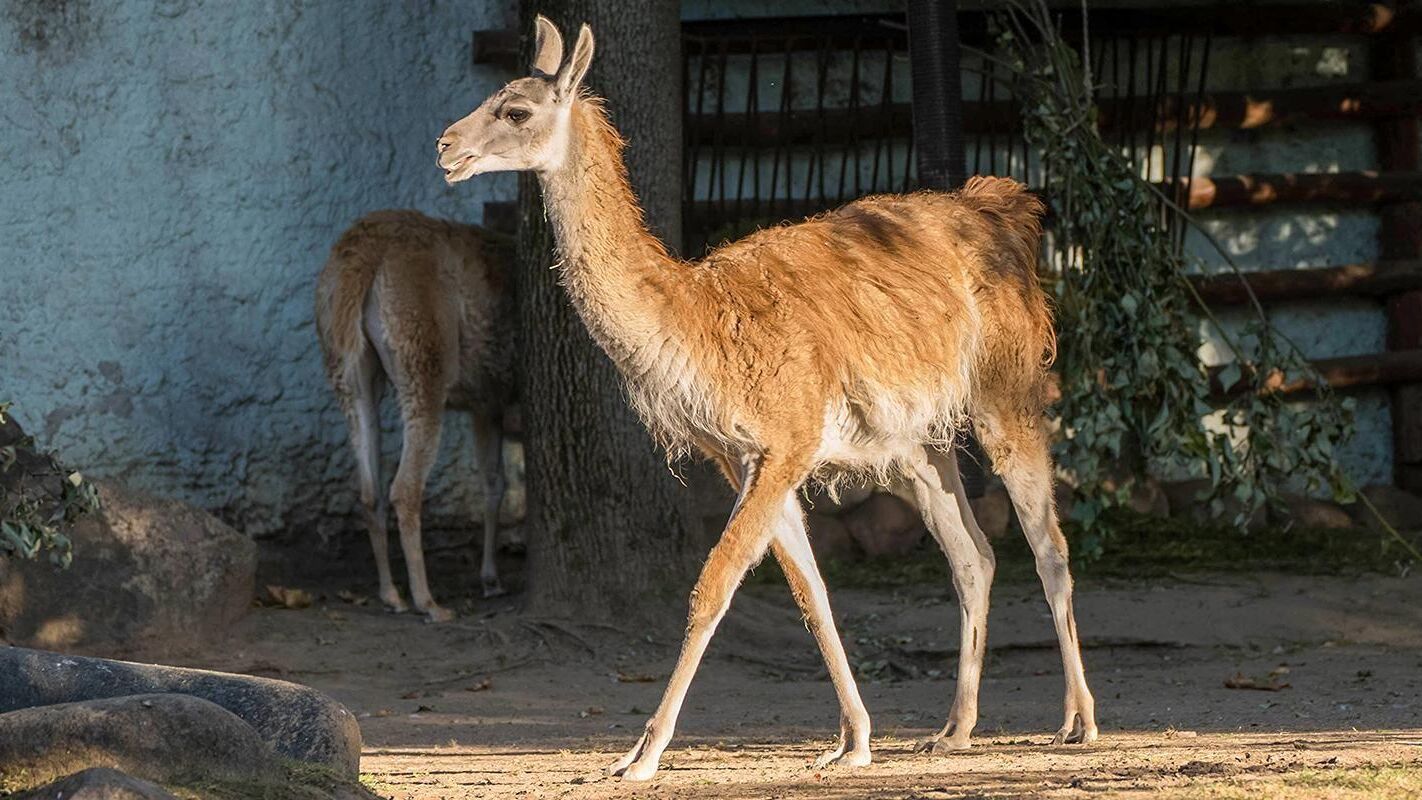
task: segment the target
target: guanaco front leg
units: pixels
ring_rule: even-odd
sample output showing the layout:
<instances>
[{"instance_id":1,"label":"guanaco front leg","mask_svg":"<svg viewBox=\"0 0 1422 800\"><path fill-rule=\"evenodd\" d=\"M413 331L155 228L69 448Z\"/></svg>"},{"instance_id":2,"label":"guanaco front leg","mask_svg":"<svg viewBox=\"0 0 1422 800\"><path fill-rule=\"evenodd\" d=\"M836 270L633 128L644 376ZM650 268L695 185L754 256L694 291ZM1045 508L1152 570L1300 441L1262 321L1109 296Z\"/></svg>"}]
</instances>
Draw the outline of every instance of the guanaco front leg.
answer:
<instances>
[{"instance_id":1,"label":"guanaco front leg","mask_svg":"<svg viewBox=\"0 0 1422 800\"><path fill-rule=\"evenodd\" d=\"M681 652L660 703L636 745L610 767L608 773L630 780L648 780L657 772L662 754L670 741L687 691L707 647L746 571L761 559L776 532L776 525L784 504L804 478L808 469L808 457L789 458L767 454L758 464L749 464L741 493L726 529L708 557L690 597L687 629Z\"/></svg>"}]
</instances>

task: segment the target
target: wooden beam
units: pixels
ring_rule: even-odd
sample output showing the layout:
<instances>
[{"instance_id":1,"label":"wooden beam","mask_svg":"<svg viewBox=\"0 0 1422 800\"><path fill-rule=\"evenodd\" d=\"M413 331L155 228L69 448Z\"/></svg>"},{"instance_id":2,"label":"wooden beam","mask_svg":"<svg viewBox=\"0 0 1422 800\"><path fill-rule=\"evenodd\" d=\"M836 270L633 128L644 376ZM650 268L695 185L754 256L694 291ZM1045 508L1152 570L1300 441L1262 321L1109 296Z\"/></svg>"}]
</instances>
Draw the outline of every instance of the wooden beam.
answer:
<instances>
[{"instance_id":1,"label":"wooden beam","mask_svg":"<svg viewBox=\"0 0 1422 800\"><path fill-rule=\"evenodd\" d=\"M1271 270L1231 274L1216 274L1205 276L1192 276L1192 282L1207 304L1223 306L1247 304L1250 300L1246 285L1261 302L1330 298L1342 295L1379 297L1410 289L1422 289L1422 259L1312 268Z\"/></svg>"},{"instance_id":2,"label":"wooden beam","mask_svg":"<svg viewBox=\"0 0 1422 800\"><path fill-rule=\"evenodd\" d=\"M1416 349L1315 360L1310 363L1327 385L1336 391L1422 382L1422 349ZM1266 391L1293 394L1314 391L1318 386L1309 380L1298 378L1289 379L1276 371L1265 383ZM1213 396L1219 400L1247 390L1248 386L1243 378L1228 388L1221 384L1219 377L1223 367L1213 367L1209 370Z\"/></svg>"},{"instance_id":3,"label":"wooden beam","mask_svg":"<svg viewBox=\"0 0 1422 800\"><path fill-rule=\"evenodd\" d=\"M1314 3L1271 4L1266 8L1246 3L1207 6L1158 5L1150 8L1094 8L1088 13L1092 36L1136 36L1183 33L1248 36L1326 34L1374 34L1398 30L1415 31L1419 23L1417 14L1381 3ZM858 40L868 46L887 36L902 44L906 34L903 14L883 13L876 14L741 18L684 22L683 35L688 38L731 42L733 52L748 52L751 39L796 39L807 49L818 49L826 36L834 46L849 48ZM960 10L959 25L963 43L985 43L991 40L990 16L1003 8ZM1073 6L1053 10L1065 35L1078 35L1082 28L1080 8Z\"/></svg>"},{"instance_id":4,"label":"wooden beam","mask_svg":"<svg viewBox=\"0 0 1422 800\"><path fill-rule=\"evenodd\" d=\"M1190 210L1255 208L1281 204L1371 204L1422 201L1422 172L1377 172L1270 174L1191 179L1187 181ZM693 218L715 227L742 221L763 221L771 223L800 219L839 206L841 202L822 203L818 199L782 198L777 200L695 201L687 210ZM484 205L485 225L500 230L511 230L515 221L512 203L491 202ZM1168 195L1171 191L1170 182L1159 185Z\"/></svg>"},{"instance_id":5,"label":"wooden beam","mask_svg":"<svg viewBox=\"0 0 1422 800\"><path fill-rule=\"evenodd\" d=\"M1422 200L1422 172L1412 171L1262 174L1212 178L1186 178L1190 209L1257 207L1289 203L1336 203L1367 204L1416 201Z\"/></svg>"},{"instance_id":6,"label":"wooden beam","mask_svg":"<svg viewBox=\"0 0 1422 800\"><path fill-rule=\"evenodd\" d=\"M1121 99L1105 100L1099 105L1101 130L1110 131L1130 123L1141 129L1151 125L1162 131L1173 131L1181 118L1207 129L1260 129L1305 119L1376 120L1422 112L1422 80L1391 81L1245 92L1221 92L1198 98L1193 95L1165 98L1159 110ZM820 143L845 143L854 139L907 138L911 132L912 118L910 105L902 102L885 109L801 109L783 115L776 111L692 115L684 127L688 146L793 146ZM966 133L1006 132L1018 129L1017 110L1011 102L964 102L964 127Z\"/></svg>"},{"instance_id":7,"label":"wooden beam","mask_svg":"<svg viewBox=\"0 0 1422 800\"><path fill-rule=\"evenodd\" d=\"M1422 15L1409 8L1399 11L1384 3L1295 3L1261 7L1251 4L1230 4L1214 7L1159 7L1147 9L1100 8L1090 11L1089 24L1094 36L1142 36L1177 33L1247 36L1271 35L1415 33L1422 27ZM689 54L703 47L735 53L749 52L753 41L765 53L768 40L777 40L775 50L817 50L827 41L832 48L849 49L853 47L907 49L906 27L903 14L882 13L874 14L816 15L705 20L683 22L683 34ZM503 29L487 29L473 32L472 60L475 65L496 65L516 70L521 32ZM981 45L990 42L989 9L961 10L958 19L963 43ZM1061 31L1072 37L1082 29L1079 10L1072 7L1058 10Z\"/></svg>"}]
</instances>

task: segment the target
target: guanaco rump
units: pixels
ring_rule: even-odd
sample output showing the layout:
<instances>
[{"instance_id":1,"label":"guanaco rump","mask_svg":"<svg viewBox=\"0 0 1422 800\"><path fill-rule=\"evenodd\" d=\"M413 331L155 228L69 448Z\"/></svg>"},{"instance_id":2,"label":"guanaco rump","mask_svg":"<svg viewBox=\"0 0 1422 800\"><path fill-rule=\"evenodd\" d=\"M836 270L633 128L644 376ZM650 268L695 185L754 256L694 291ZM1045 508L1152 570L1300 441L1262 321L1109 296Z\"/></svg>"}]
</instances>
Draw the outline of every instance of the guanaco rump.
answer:
<instances>
[{"instance_id":1,"label":"guanaco rump","mask_svg":"<svg viewBox=\"0 0 1422 800\"><path fill-rule=\"evenodd\" d=\"M512 300L504 278L509 251L480 228L431 218L412 210L377 211L360 219L337 240L318 279L315 314L326 374L347 420L363 512L375 556L381 601L394 612L408 609L390 574L387 534L388 505L380 483L380 400L384 383L393 383L404 428L399 467L389 490L389 502L394 505L413 606L433 622L450 620L454 613L436 603L428 587L422 546L421 515L426 482L439 448L443 413L446 407L470 411L476 440L477 464L485 486L481 579L485 597L502 593L495 562L499 507L505 490L501 464L501 418L513 394Z\"/></svg>"},{"instance_id":2,"label":"guanaco rump","mask_svg":"<svg viewBox=\"0 0 1422 800\"><path fill-rule=\"evenodd\" d=\"M926 524L950 561L961 612L961 651L956 692L945 727L923 746L937 752L966 748L975 723L994 555L968 507L951 449L954 431L969 418L1011 496L1033 551L1055 624L1066 677L1065 715L1056 742L1092 742L1097 736L1093 699L1086 685L1073 613L1066 544L1057 524L1045 419L1047 366L1056 349L1050 311L1036 274L1043 206L1017 182L975 177L959 192L872 196L802 222L759 231L693 262L678 261L648 231L622 161L623 143L599 99L580 91L595 45L585 24L566 64L560 32L540 16L531 76L510 82L437 139L438 162L450 184L502 169L536 172L554 235L562 282L584 323L626 378L632 405L673 456L695 448L720 465L739 496L723 535L710 553L692 592L685 641L662 700L635 746L608 769L626 779L647 780L657 771L693 674L742 577L769 549L779 562L827 664L841 710L840 741L818 764L864 765L870 761L870 723L839 637L808 539L797 489L808 480L833 481L846 476L903 477L911 482Z\"/></svg>"}]
</instances>

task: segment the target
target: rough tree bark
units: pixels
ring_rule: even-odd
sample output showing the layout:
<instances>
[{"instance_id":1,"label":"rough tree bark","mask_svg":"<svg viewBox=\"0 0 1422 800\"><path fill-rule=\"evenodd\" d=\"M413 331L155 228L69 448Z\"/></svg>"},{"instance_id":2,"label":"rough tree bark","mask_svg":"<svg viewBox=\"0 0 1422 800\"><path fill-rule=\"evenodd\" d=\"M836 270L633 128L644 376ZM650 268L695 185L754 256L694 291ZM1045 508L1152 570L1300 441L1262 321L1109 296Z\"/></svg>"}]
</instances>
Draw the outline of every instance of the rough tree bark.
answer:
<instances>
[{"instance_id":1,"label":"rough tree bark","mask_svg":"<svg viewBox=\"0 0 1422 800\"><path fill-rule=\"evenodd\" d=\"M522 345L522 386L529 507L529 596L532 609L546 613L575 613L581 618L641 616L684 594L691 581L695 542L689 509L690 494L669 471L664 457L626 403L619 377L609 359L593 342L551 270L552 249L536 178L525 174L520 183L519 286ZM531 31L534 13L542 13L560 27L570 54L581 23L588 22L596 38L596 53L585 85L607 98L613 120L629 142L627 158L632 185L641 198L653 231L675 246L680 244L682 108L679 3L674 0L544 0L524 4L520 30Z\"/></svg>"}]
</instances>

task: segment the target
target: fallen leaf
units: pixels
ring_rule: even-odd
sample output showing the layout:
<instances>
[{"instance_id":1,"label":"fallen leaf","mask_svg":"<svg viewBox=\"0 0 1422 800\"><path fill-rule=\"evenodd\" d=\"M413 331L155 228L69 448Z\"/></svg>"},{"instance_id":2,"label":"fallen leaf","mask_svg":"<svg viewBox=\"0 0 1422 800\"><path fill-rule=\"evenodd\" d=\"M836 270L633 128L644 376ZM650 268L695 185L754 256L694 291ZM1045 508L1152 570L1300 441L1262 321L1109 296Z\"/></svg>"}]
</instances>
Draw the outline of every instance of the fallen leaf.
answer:
<instances>
[{"instance_id":1,"label":"fallen leaf","mask_svg":"<svg viewBox=\"0 0 1422 800\"><path fill-rule=\"evenodd\" d=\"M593 715L598 715L604 713L604 709L599 706L590 706L586 709L579 712L579 718L586 718Z\"/></svg>"},{"instance_id":2,"label":"fallen leaf","mask_svg":"<svg viewBox=\"0 0 1422 800\"><path fill-rule=\"evenodd\" d=\"M649 674L629 673L618 671L616 674L617 681L623 683L648 683L658 681L657 677Z\"/></svg>"},{"instance_id":3,"label":"fallen leaf","mask_svg":"<svg viewBox=\"0 0 1422 800\"><path fill-rule=\"evenodd\" d=\"M267 601L263 605L292 609L301 609L309 607L313 601L312 595L305 590L277 585L266 585Z\"/></svg>"},{"instance_id":4,"label":"fallen leaf","mask_svg":"<svg viewBox=\"0 0 1422 800\"><path fill-rule=\"evenodd\" d=\"M490 678L487 677L469 686L465 687L465 691L474 692L486 691L492 688L492 683Z\"/></svg>"},{"instance_id":5,"label":"fallen leaf","mask_svg":"<svg viewBox=\"0 0 1422 800\"><path fill-rule=\"evenodd\" d=\"M416 690L411 690L400 695L400 699L415 699L429 697L430 693L426 691Z\"/></svg>"},{"instance_id":6,"label":"fallen leaf","mask_svg":"<svg viewBox=\"0 0 1422 800\"><path fill-rule=\"evenodd\" d=\"M364 595L358 594L349 590L341 590L336 593L338 598L347 603L359 606L364 606L369 602L369 598Z\"/></svg>"},{"instance_id":7,"label":"fallen leaf","mask_svg":"<svg viewBox=\"0 0 1422 800\"><path fill-rule=\"evenodd\" d=\"M423 704L419 705L414 713L430 712L434 712L436 710L431 706Z\"/></svg>"},{"instance_id":8,"label":"fallen leaf","mask_svg":"<svg viewBox=\"0 0 1422 800\"><path fill-rule=\"evenodd\" d=\"M1230 689L1239 689L1268 691L1272 692L1290 688L1290 683L1282 683L1278 681L1278 675L1271 673L1267 679L1262 680L1246 676L1241 672L1237 672L1234 676L1224 681L1224 687Z\"/></svg>"}]
</instances>

